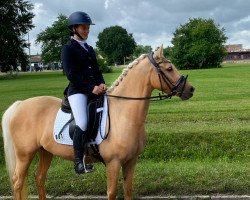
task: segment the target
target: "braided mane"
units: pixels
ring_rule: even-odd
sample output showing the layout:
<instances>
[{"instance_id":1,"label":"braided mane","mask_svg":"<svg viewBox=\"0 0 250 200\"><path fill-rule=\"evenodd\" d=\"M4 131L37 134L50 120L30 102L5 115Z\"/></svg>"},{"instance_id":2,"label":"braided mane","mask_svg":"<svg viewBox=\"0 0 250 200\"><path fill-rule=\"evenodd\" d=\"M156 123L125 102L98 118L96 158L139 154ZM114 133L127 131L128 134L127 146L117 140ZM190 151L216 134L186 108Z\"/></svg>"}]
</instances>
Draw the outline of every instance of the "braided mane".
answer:
<instances>
[{"instance_id":1,"label":"braided mane","mask_svg":"<svg viewBox=\"0 0 250 200\"><path fill-rule=\"evenodd\" d=\"M136 65L148 55L146 54L142 54L141 56L137 58L132 62L125 68L123 70L120 76L112 83L111 87L108 88L107 93L111 93L120 83L128 73L130 70L131 69Z\"/></svg>"}]
</instances>

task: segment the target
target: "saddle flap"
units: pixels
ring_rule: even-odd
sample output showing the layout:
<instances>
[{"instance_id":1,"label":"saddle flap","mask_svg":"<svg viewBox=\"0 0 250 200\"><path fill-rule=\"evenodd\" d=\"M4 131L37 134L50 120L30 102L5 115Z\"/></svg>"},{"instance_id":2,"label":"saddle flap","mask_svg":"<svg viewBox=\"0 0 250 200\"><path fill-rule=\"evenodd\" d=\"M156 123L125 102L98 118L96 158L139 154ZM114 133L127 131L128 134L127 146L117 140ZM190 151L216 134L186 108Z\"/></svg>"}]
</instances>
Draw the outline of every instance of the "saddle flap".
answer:
<instances>
[{"instance_id":1,"label":"saddle flap","mask_svg":"<svg viewBox=\"0 0 250 200\"><path fill-rule=\"evenodd\" d=\"M93 99L89 101L87 109L88 129L87 127L88 138L91 139L95 139L98 131L99 126L101 122L102 112L103 111L104 97L102 96L98 96L98 98Z\"/></svg>"}]
</instances>

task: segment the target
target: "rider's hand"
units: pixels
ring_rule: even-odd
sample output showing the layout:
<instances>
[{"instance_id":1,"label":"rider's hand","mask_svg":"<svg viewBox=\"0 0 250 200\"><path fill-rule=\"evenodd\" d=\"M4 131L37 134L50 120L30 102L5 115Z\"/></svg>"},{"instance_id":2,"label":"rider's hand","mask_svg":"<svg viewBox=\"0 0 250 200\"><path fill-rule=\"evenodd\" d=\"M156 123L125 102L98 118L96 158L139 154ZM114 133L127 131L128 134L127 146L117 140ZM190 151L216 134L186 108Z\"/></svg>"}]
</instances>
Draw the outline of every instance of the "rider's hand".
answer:
<instances>
[{"instance_id":1,"label":"rider's hand","mask_svg":"<svg viewBox=\"0 0 250 200\"><path fill-rule=\"evenodd\" d=\"M107 90L107 86L106 85L102 83L102 84L99 85L99 88L103 91L101 92L105 92Z\"/></svg>"},{"instance_id":2,"label":"rider's hand","mask_svg":"<svg viewBox=\"0 0 250 200\"><path fill-rule=\"evenodd\" d=\"M92 92L92 93L97 95L103 92L102 88L98 87L100 86L95 86Z\"/></svg>"}]
</instances>

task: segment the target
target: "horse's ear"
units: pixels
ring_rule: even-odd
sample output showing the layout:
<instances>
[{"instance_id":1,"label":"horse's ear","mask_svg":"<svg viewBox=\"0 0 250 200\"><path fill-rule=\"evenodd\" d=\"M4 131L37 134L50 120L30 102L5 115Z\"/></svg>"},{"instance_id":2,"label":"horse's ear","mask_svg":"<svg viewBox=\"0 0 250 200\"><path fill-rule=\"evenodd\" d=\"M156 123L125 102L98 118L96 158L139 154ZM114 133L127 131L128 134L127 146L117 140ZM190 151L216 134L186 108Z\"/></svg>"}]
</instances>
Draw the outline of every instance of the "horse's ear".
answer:
<instances>
[{"instance_id":1,"label":"horse's ear","mask_svg":"<svg viewBox=\"0 0 250 200\"><path fill-rule=\"evenodd\" d=\"M164 47L163 49L163 44L155 51L154 55L155 59L160 58L164 57L163 56L163 51Z\"/></svg>"}]
</instances>

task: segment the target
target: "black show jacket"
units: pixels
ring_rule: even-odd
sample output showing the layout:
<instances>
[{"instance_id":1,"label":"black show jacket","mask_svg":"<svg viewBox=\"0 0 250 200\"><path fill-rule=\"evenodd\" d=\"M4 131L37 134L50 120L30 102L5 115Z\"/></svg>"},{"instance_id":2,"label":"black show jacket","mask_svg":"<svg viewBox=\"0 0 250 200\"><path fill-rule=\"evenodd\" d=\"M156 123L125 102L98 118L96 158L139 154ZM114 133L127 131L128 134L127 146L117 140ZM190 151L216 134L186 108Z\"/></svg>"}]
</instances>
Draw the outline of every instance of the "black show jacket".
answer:
<instances>
[{"instance_id":1,"label":"black show jacket","mask_svg":"<svg viewBox=\"0 0 250 200\"><path fill-rule=\"evenodd\" d=\"M90 45L87 52L78 42L73 39L71 39L67 44L63 46L62 51L62 63L64 71L69 81L68 90L67 95L69 96L78 93L91 94L94 87L95 86L105 82L103 78L102 74L98 67L96 56L95 52Z\"/></svg>"}]
</instances>

